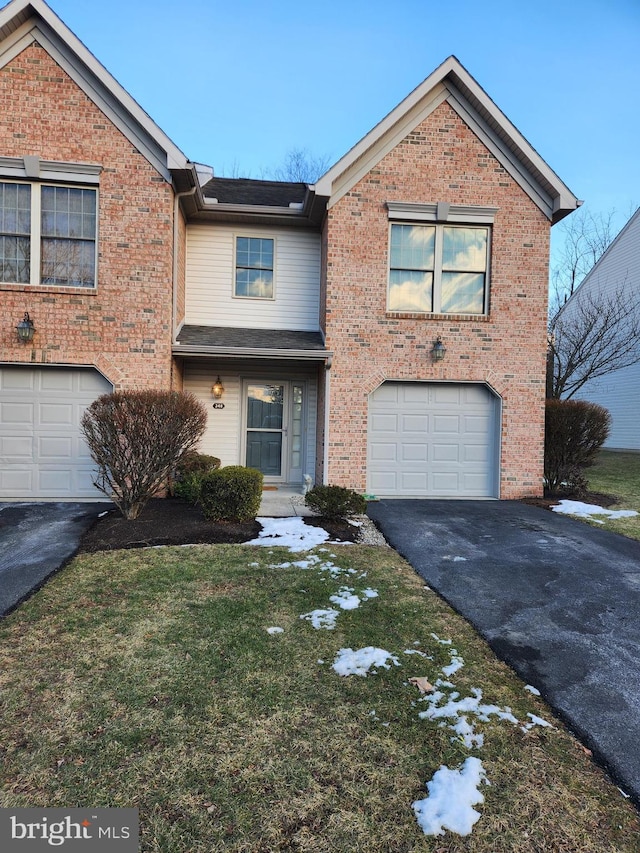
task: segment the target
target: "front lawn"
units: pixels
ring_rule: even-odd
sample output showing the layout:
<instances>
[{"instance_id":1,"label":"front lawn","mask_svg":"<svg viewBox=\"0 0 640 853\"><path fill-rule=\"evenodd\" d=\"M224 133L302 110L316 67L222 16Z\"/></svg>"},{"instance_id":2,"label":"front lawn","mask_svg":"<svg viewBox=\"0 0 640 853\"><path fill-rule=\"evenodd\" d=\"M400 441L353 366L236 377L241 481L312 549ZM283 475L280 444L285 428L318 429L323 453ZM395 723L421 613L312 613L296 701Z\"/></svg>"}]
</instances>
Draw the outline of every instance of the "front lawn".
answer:
<instances>
[{"instance_id":1,"label":"front lawn","mask_svg":"<svg viewBox=\"0 0 640 853\"><path fill-rule=\"evenodd\" d=\"M602 523L597 525L640 541L640 453L607 451L601 450L594 464L585 471L590 491L616 496L616 503L608 508L615 509L636 510L639 515L627 518L614 519L598 516Z\"/></svg>"},{"instance_id":2,"label":"front lawn","mask_svg":"<svg viewBox=\"0 0 640 853\"><path fill-rule=\"evenodd\" d=\"M390 548L330 545L297 554L276 546L202 545L82 554L0 625L3 760L1 806L117 806L139 808L143 853L275 853L279 851L396 853L497 853L638 851L639 814L544 705ZM470 835L424 835L411 804L427 797L426 785L443 764L455 772L471 757L487 779L479 784L478 818ZM349 669L368 647L380 663L365 675L337 673L338 658ZM423 696L409 678L426 677L438 690ZM447 800L461 806L466 798L455 794Z\"/></svg>"}]
</instances>

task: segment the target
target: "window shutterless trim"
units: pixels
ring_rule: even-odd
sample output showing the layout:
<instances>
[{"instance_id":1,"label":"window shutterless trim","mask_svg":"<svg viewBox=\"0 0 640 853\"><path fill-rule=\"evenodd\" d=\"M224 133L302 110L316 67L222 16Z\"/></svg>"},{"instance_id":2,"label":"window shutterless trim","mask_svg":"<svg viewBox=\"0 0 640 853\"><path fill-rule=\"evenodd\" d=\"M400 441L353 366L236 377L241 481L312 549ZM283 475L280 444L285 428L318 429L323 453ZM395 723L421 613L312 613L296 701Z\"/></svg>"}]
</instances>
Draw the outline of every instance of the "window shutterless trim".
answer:
<instances>
[{"instance_id":1,"label":"window shutterless trim","mask_svg":"<svg viewBox=\"0 0 640 853\"><path fill-rule=\"evenodd\" d=\"M442 210L442 202L437 205L412 205L424 211L426 215L433 216L447 214L447 218L440 223L433 219L424 219L420 221L401 219L395 220L390 210L389 234L388 238L389 256L386 313L390 315L435 316L446 316L483 317L488 315L489 305L491 241L492 237L490 223L465 220L460 222L456 220L460 206L455 206L452 219L450 213L452 206L446 205L446 210ZM434 260L432 274L433 278L431 294L431 310L419 311L390 307L391 273L394 269L412 271L407 267L391 267L391 252L392 230L394 225L406 225L419 227L423 226L435 229ZM444 228L450 226L486 231L485 270L457 270L443 269ZM442 273L457 272L484 275L483 298L482 312L442 311ZM486 211L496 211L492 208L482 208L481 216L489 215ZM406 212L408 205L396 205ZM389 201L388 206L394 204Z\"/></svg>"},{"instance_id":2,"label":"window shutterless trim","mask_svg":"<svg viewBox=\"0 0 640 853\"><path fill-rule=\"evenodd\" d=\"M63 183L81 183L91 187L98 184L102 169L101 165L96 164L43 160L36 156L28 155L21 158L5 157L0 157L0 178L14 178L20 180L32 180L51 181Z\"/></svg>"},{"instance_id":3,"label":"window shutterless trim","mask_svg":"<svg viewBox=\"0 0 640 853\"><path fill-rule=\"evenodd\" d=\"M456 205L443 202L425 204L388 201L387 206L389 220L412 224L423 222L480 225L484 224L489 225L493 224L498 208L472 205Z\"/></svg>"},{"instance_id":4,"label":"window shutterless trim","mask_svg":"<svg viewBox=\"0 0 640 853\"><path fill-rule=\"evenodd\" d=\"M238 299L249 300L274 301L276 297L276 259L277 241L276 237L272 234L234 232L232 236L233 241L232 292L232 298ZM237 249L238 239L250 239L269 240L273 243L272 260L272 266L270 270L272 275L272 291L271 296L257 296L237 294L237 272L239 268L244 269L260 269L256 267L239 267L237 261Z\"/></svg>"},{"instance_id":5,"label":"window shutterless trim","mask_svg":"<svg viewBox=\"0 0 640 853\"><path fill-rule=\"evenodd\" d=\"M90 292L95 290L97 286L98 264L98 235L99 201L98 188L94 186L80 186L69 184L58 183L54 185L0 177L0 183L26 185L30 187L31 204L30 253L30 282L0 282L0 286L17 285L32 287L40 287L56 289L61 288L68 288ZM95 229L93 238L85 238L84 242L93 242L94 251L93 276L93 284L78 284L73 282L59 283L47 283L42 281L42 212L41 195L43 186L53 186L74 190L83 189L95 193ZM64 241L75 242L75 238L59 237ZM56 239L46 237L43 239Z\"/></svg>"}]
</instances>

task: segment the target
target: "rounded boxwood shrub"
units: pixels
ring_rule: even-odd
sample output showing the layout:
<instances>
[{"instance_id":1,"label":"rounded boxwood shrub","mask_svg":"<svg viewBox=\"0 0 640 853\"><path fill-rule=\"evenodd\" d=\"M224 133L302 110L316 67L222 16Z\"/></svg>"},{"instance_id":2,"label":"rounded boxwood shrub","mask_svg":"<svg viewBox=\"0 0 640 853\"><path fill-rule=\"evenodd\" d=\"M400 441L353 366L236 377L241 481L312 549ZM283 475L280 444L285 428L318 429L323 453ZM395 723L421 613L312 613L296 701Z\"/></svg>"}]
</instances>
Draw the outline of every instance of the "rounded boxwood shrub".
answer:
<instances>
[{"instance_id":1,"label":"rounded boxwood shrub","mask_svg":"<svg viewBox=\"0 0 640 853\"><path fill-rule=\"evenodd\" d=\"M255 518L259 511L262 497L263 474L258 470L241 466L227 466L209 472L201 476L200 485L199 502L205 517L211 521L247 521Z\"/></svg>"},{"instance_id":2,"label":"rounded boxwood shrub","mask_svg":"<svg viewBox=\"0 0 640 853\"><path fill-rule=\"evenodd\" d=\"M337 520L345 519L350 516L364 514L366 510L366 500L362 495L350 489L333 485L317 485L304 496L306 505L328 519Z\"/></svg>"},{"instance_id":3,"label":"rounded boxwood shrub","mask_svg":"<svg viewBox=\"0 0 640 853\"><path fill-rule=\"evenodd\" d=\"M198 503L199 499L202 477L209 472L220 468L221 460L214 456L192 451L184 455L177 467L171 484L170 491L173 496L181 498L191 503Z\"/></svg>"}]
</instances>

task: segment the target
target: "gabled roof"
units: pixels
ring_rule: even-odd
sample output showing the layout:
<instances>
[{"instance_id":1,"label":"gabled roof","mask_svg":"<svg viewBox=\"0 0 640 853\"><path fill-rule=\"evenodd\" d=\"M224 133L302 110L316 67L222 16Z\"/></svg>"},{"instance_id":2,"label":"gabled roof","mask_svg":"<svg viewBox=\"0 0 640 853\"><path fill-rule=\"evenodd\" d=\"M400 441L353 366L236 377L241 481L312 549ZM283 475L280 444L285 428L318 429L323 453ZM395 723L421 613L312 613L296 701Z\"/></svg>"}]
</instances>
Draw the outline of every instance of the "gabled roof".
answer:
<instances>
[{"instance_id":1,"label":"gabled roof","mask_svg":"<svg viewBox=\"0 0 640 853\"><path fill-rule=\"evenodd\" d=\"M344 156L315 183L315 194L327 198L329 208L334 204L388 153L432 112L441 104L446 101L484 143L507 171L554 224L576 208L580 202L496 105L487 94L454 56L450 56L428 77Z\"/></svg>"},{"instance_id":2,"label":"gabled roof","mask_svg":"<svg viewBox=\"0 0 640 853\"><path fill-rule=\"evenodd\" d=\"M75 82L167 180L175 179L179 190L196 184L195 170L181 151L50 8L43 0L13 0L0 10L0 67L4 66L35 41L45 49Z\"/></svg>"}]
</instances>

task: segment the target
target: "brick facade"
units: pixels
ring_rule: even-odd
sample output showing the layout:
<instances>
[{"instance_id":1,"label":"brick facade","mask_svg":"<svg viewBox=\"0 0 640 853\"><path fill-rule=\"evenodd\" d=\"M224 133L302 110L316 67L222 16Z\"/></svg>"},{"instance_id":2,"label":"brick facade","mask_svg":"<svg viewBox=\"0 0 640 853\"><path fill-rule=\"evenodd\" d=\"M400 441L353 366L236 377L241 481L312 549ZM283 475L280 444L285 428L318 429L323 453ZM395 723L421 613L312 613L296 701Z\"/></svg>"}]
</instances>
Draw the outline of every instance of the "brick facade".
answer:
<instances>
[{"instance_id":1,"label":"brick facade","mask_svg":"<svg viewBox=\"0 0 640 853\"><path fill-rule=\"evenodd\" d=\"M500 498L509 499L542 493L544 414L544 369L549 248L549 223L545 216L448 104L443 103L329 210L323 234L326 251L323 290L323 319L328 348L335 352L331 374L330 426L327 481L361 490L366 488L367 419L368 395L385 379L486 383L502 400ZM398 315L386 312L388 269L389 220L386 205L388 201L489 206L498 208L492 231L489 313L487 317ZM433 364L429 351L439 334L448 349L444 362Z\"/></svg>"},{"instance_id":2,"label":"brick facade","mask_svg":"<svg viewBox=\"0 0 640 853\"><path fill-rule=\"evenodd\" d=\"M102 167L99 186L98 271L97 289L0 284L3 323L0 329L0 361L97 366L117 388L170 388L171 380L173 245L173 190L166 181L41 47L32 44L0 71L0 152L7 157L39 156L43 160L97 164ZM32 346L17 343L14 327L28 310L37 330Z\"/></svg>"}]
</instances>

